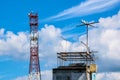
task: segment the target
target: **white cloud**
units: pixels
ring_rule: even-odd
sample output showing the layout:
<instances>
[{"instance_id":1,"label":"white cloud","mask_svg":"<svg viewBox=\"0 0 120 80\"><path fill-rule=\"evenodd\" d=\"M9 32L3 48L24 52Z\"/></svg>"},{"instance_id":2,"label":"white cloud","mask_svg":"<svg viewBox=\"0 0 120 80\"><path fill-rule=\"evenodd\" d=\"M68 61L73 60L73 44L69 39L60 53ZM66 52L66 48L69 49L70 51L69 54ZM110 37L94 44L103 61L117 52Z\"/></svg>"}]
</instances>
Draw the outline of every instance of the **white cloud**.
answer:
<instances>
[{"instance_id":1,"label":"white cloud","mask_svg":"<svg viewBox=\"0 0 120 80\"><path fill-rule=\"evenodd\" d=\"M52 80L52 70L44 70L46 71L41 71L41 79L44 80ZM28 76L24 75L26 76L20 76L12 80L28 80Z\"/></svg>"},{"instance_id":2,"label":"white cloud","mask_svg":"<svg viewBox=\"0 0 120 80\"><path fill-rule=\"evenodd\" d=\"M66 40L63 40L59 37L61 37L61 30L59 28L55 28L55 26L53 25L45 25L39 32L39 51L40 59L47 64L43 65L47 67L49 66L49 68L51 64L51 67L55 66L57 62L55 62L56 61L56 55L57 52L62 50L66 50L60 47L60 43L61 43ZM28 60L29 58L30 53L29 51L30 47L29 40L29 36L28 32L19 32L16 34L11 31L6 31L6 34L4 30L5 29L0 29L0 34L4 36L2 38L0 35L0 56L7 56L18 59L24 59ZM62 46L64 47L65 45L63 44ZM55 61L52 61L54 60L55 60Z\"/></svg>"},{"instance_id":3,"label":"white cloud","mask_svg":"<svg viewBox=\"0 0 120 80\"><path fill-rule=\"evenodd\" d=\"M120 28L119 24L120 26L120 10L117 15L111 16L113 17L101 18L99 19L100 25L100 27L108 28L111 29L109 28L115 29Z\"/></svg>"},{"instance_id":4,"label":"white cloud","mask_svg":"<svg viewBox=\"0 0 120 80\"><path fill-rule=\"evenodd\" d=\"M1 28L0 31L0 35L1 37L4 33L4 28Z\"/></svg>"},{"instance_id":5,"label":"white cloud","mask_svg":"<svg viewBox=\"0 0 120 80\"><path fill-rule=\"evenodd\" d=\"M7 31L5 34L4 29L0 29L0 32L2 36L1 35L0 42L0 53L1 57L3 55L11 56L15 58L20 58L20 56L23 56L21 58L27 58L25 57L29 54L27 54L29 51L28 45L29 47L28 42L29 44L28 39L27 33L23 32L19 32L16 34L15 34L12 32L11 31Z\"/></svg>"},{"instance_id":6,"label":"white cloud","mask_svg":"<svg viewBox=\"0 0 120 80\"><path fill-rule=\"evenodd\" d=\"M18 77L15 79L13 80L28 80L28 76L22 76Z\"/></svg>"},{"instance_id":7,"label":"white cloud","mask_svg":"<svg viewBox=\"0 0 120 80\"><path fill-rule=\"evenodd\" d=\"M120 80L120 75L119 77L120 73L120 72L109 72L111 73L107 72L105 73L98 73L97 76L96 80Z\"/></svg>"},{"instance_id":8,"label":"white cloud","mask_svg":"<svg viewBox=\"0 0 120 80\"><path fill-rule=\"evenodd\" d=\"M52 80L52 70L46 70L41 72L41 76L42 80Z\"/></svg>"},{"instance_id":9,"label":"white cloud","mask_svg":"<svg viewBox=\"0 0 120 80\"><path fill-rule=\"evenodd\" d=\"M58 52L60 48L59 45L60 41L61 31L59 28L55 28L55 26L53 25L44 25L46 26L42 28L39 32L39 38L40 36L39 41L39 49L40 57L43 59L41 60L46 62L46 65L45 66L50 68L50 66L53 67L51 66L55 66L56 62L54 62L54 59L56 61L56 56L57 50Z\"/></svg>"},{"instance_id":10,"label":"white cloud","mask_svg":"<svg viewBox=\"0 0 120 80\"><path fill-rule=\"evenodd\" d=\"M90 35L89 33L90 45L92 49L93 47L93 49L98 51L100 53L96 54L98 53L95 54L99 57L98 61L99 69L101 71L120 71L119 66L120 68L120 65L118 64L120 60L119 56L120 56L119 52L120 53L119 45L120 43L120 36L119 38L120 28L119 30L120 26L119 27L120 23L120 12L118 12L118 14L111 17L104 18L100 18L99 22L98 27L97 29L93 29L89 31Z\"/></svg>"},{"instance_id":11,"label":"white cloud","mask_svg":"<svg viewBox=\"0 0 120 80\"><path fill-rule=\"evenodd\" d=\"M54 20L55 21L59 20L63 20L76 17L82 16L94 13L102 12L106 10L110 9L115 6L115 5L119 3L119 0L85 0L87 1L83 2L76 6L74 6L61 12L56 15L50 17L44 20L45 21L49 21Z\"/></svg>"}]
</instances>

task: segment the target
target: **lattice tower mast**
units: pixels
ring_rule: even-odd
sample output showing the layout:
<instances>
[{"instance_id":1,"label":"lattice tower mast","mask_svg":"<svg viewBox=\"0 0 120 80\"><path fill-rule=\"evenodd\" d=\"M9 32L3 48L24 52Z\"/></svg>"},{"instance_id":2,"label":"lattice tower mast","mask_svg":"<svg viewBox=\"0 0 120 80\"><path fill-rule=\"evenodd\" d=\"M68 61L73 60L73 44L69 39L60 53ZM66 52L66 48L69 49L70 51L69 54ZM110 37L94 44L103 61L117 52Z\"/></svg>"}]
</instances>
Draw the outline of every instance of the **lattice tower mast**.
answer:
<instances>
[{"instance_id":1,"label":"lattice tower mast","mask_svg":"<svg viewBox=\"0 0 120 80\"><path fill-rule=\"evenodd\" d=\"M30 58L29 71L29 75L28 80L41 80L41 77L39 63L39 52L38 48L39 50L38 41L38 14L36 13L29 13L30 24L29 22L30 26Z\"/></svg>"}]
</instances>

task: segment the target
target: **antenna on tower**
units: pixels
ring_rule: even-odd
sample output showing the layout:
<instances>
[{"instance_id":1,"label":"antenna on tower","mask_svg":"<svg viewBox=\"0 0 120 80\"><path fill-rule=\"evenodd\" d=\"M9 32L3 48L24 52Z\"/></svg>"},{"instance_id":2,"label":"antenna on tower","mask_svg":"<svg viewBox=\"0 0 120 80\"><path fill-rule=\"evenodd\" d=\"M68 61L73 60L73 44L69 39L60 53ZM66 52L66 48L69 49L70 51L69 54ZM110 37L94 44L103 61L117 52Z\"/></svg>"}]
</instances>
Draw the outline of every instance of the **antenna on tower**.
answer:
<instances>
[{"instance_id":1,"label":"antenna on tower","mask_svg":"<svg viewBox=\"0 0 120 80\"><path fill-rule=\"evenodd\" d=\"M76 26L76 27L85 26L86 26L86 46L90 46L88 44L88 28L89 26L94 27L96 26L91 25L99 22L93 22L95 21L90 22L84 21L86 20L81 20L81 24Z\"/></svg>"}]
</instances>

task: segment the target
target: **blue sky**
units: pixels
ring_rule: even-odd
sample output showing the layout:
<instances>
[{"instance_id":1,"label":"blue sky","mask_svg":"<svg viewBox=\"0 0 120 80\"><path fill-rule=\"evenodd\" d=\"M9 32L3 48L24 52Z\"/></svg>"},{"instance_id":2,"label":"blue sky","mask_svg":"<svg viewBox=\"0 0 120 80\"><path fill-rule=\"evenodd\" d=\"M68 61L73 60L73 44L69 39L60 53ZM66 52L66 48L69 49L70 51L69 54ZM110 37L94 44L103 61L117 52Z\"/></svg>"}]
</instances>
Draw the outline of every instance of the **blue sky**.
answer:
<instances>
[{"instance_id":1,"label":"blue sky","mask_svg":"<svg viewBox=\"0 0 120 80\"><path fill-rule=\"evenodd\" d=\"M67 50L68 51L79 51L80 46L80 42L81 40L85 41L85 27L78 28L74 27L78 24L80 24L80 20L83 19L89 21L99 21L100 23L96 25L96 26L100 28L93 29L91 27L89 30L90 35L90 39L89 43L91 48L98 51L99 61L98 59L97 64L101 67L98 71L102 74L98 74L99 78L99 80L103 80L99 76L106 77L106 80L111 80L106 76L106 72L116 72L114 73L109 74L115 76L120 74L120 65L116 62L119 62L120 60L119 58L117 58L120 54L118 54L120 51L118 48L118 45L120 38L118 38L118 34L120 33L120 25L119 27L120 21L120 5L119 7L120 1L118 0L73 0L43 0L1 0L0 5L0 11L1 9L0 16L0 80L21 80L25 79L28 74L29 62L29 20L28 13L32 11L37 12L38 12L39 16L39 34L40 38L39 41L40 49L40 54L39 54L41 62L41 68L43 76L47 75L48 79L50 79L50 72L52 68L56 66L56 52ZM67 41L67 45L68 47L66 49L65 41L60 38L62 35ZM113 69L114 65L116 65L115 69ZM108 56L108 58L106 61L106 56ZM62 46L62 50L61 48L60 46ZM115 54L111 53L114 52ZM99 54L102 53L104 54ZM112 80L115 78L111 79Z\"/></svg>"}]
</instances>

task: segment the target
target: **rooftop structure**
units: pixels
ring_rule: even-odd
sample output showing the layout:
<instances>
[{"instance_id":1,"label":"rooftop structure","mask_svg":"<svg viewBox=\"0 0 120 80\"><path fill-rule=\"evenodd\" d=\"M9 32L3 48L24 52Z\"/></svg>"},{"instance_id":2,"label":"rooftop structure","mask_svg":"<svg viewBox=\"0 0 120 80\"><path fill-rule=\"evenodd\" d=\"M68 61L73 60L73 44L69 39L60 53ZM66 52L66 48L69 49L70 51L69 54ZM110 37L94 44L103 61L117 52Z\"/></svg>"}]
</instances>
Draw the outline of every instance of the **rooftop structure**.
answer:
<instances>
[{"instance_id":1,"label":"rooftop structure","mask_svg":"<svg viewBox=\"0 0 120 80\"><path fill-rule=\"evenodd\" d=\"M94 56L95 51L90 51L88 44L88 26L90 26L95 27L90 24L93 24L97 22L89 22L91 23L82 20L82 24L77 26L81 26L86 25L87 32L86 33L86 45L83 41L82 43L82 45L83 43L86 48L86 51L74 52L61 52L57 53L57 61L58 67L53 69L53 80L95 80L96 75L97 67L95 63L95 54Z\"/></svg>"}]
</instances>

